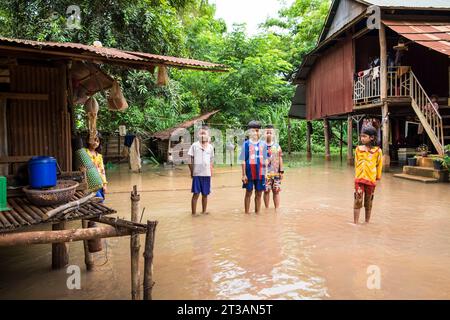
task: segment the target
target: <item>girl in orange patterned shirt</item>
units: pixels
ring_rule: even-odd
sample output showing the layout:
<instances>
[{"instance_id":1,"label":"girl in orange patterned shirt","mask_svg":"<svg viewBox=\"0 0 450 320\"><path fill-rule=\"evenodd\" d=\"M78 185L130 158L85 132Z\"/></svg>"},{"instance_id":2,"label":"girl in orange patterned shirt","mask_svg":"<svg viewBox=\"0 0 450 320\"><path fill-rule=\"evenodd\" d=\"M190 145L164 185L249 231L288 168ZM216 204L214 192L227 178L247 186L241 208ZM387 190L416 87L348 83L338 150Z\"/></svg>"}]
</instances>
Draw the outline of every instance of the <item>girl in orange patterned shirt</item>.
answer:
<instances>
[{"instance_id":1,"label":"girl in orange patterned shirt","mask_svg":"<svg viewBox=\"0 0 450 320\"><path fill-rule=\"evenodd\" d=\"M96 167L102 179L103 183L103 187L97 191L96 196L100 198L105 199L105 194L107 191L107 182L104 164L102 154L98 151L100 148L100 138L98 134L97 135L93 141L89 142L89 139L87 143L88 147L87 149L86 147L86 151Z\"/></svg>"},{"instance_id":2,"label":"girl in orange patterned shirt","mask_svg":"<svg viewBox=\"0 0 450 320\"><path fill-rule=\"evenodd\" d=\"M377 181L381 179L382 169L382 151L375 143L377 136L377 131L373 126L369 125L362 128L360 138L362 145L358 146L355 151L355 183L354 206L354 223L358 225L360 213L364 201L365 213L365 222L369 223L370 219L375 188Z\"/></svg>"}]
</instances>

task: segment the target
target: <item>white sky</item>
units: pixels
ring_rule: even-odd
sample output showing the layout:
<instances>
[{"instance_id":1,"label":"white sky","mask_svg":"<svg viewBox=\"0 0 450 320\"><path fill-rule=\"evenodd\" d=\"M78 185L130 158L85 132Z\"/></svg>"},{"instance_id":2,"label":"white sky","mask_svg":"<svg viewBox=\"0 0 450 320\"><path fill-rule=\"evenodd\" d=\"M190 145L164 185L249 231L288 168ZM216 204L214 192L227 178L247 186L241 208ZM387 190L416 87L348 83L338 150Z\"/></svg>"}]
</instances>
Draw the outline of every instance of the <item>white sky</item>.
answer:
<instances>
[{"instance_id":1,"label":"white sky","mask_svg":"<svg viewBox=\"0 0 450 320\"><path fill-rule=\"evenodd\" d=\"M231 31L233 23L247 23L247 35L255 35L258 31L258 25L263 22L269 17L276 17L279 9L283 7L283 3L288 5L292 4L295 0L211 0L210 3L216 4L216 18L220 18L224 19L228 27L228 31Z\"/></svg>"}]
</instances>

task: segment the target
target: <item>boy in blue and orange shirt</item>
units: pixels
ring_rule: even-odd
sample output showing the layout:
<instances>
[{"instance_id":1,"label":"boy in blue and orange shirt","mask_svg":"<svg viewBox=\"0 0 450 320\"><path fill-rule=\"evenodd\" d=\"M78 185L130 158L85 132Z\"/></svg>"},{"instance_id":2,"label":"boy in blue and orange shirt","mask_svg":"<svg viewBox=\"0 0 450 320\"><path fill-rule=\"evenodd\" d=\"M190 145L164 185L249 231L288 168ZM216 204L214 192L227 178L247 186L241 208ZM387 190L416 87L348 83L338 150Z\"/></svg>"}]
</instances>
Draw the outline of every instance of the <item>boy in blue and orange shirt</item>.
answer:
<instances>
[{"instance_id":1,"label":"boy in blue and orange shirt","mask_svg":"<svg viewBox=\"0 0 450 320\"><path fill-rule=\"evenodd\" d=\"M242 166L242 177L243 187L246 191L244 201L245 213L248 214L250 210L250 203L253 191L255 188L255 213L259 213L261 208L262 195L265 190L264 163L264 156L265 146L264 142L260 141L261 133L261 124L257 121L252 121L248 124L249 134L249 139L244 142L239 159L243 161Z\"/></svg>"}]
</instances>

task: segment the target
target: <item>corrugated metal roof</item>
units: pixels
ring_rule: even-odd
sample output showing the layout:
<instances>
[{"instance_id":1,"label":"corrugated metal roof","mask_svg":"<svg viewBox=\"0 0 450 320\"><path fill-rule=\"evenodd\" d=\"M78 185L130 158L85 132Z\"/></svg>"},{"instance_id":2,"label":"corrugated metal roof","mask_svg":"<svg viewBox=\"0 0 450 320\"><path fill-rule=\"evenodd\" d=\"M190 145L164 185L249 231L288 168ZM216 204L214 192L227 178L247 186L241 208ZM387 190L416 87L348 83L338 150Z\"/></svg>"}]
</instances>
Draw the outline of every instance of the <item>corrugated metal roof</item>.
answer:
<instances>
[{"instance_id":1,"label":"corrugated metal roof","mask_svg":"<svg viewBox=\"0 0 450 320\"><path fill-rule=\"evenodd\" d=\"M106 58L107 62L117 60L124 62L131 61L137 63L142 63L143 65L156 64L154 63L183 68L195 68L204 70L219 71L226 71L225 65L191 59L173 57L139 52L126 51L114 48L100 47L76 43L64 42L47 42L0 37L0 45L5 45L9 46L13 45L41 50L48 49L46 50L56 51L56 49L65 53L69 56L71 54L91 55Z\"/></svg>"},{"instance_id":2,"label":"corrugated metal roof","mask_svg":"<svg viewBox=\"0 0 450 320\"><path fill-rule=\"evenodd\" d=\"M425 8L446 9L450 9L450 0L362 0L358 2L365 3L371 5L376 5L382 7L408 8L427 9Z\"/></svg>"},{"instance_id":3,"label":"corrugated metal roof","mask_svg":"<svg viewBox=\"0 0 450 320\"><path fill-rule=\"evenodd\" d=\"M450 22L432 22L425 20L418 21L414 20L409 21L405 20L389 20L383 19L383 22L390 28L404 37L417 43L444 54L450 56Z\"/></svg>"},{"instance_id":4,"label":"corrugated metal roof","mask_svg":"<svg viewBox=\"0 0 450 320\"><path fill-rule=\"evenodd\" d=\"M128 53L157 62L164 63L170 63L174 65L186 65L209 68L224 67L224 65L217 64L198 60L183 58L168 56L162 56L148 53L134 52L127 51Z\"/></svg>"},{"instance_id":5,"label":"corrugated metal roof","mask_svg":"<svg viewBox=\"0 0 450 320\"><path fill-rule=\"evenodd\" d=\"M163 140L168 140L175 131L181 129L185 129L190 127L194 125L196 121L201 121L206 120L221 110L216 110L199 116L192 119L179 124L171 128L169 128L165 130L157 132L151 135L152 138Z\"/></svg>"}]
</instances>

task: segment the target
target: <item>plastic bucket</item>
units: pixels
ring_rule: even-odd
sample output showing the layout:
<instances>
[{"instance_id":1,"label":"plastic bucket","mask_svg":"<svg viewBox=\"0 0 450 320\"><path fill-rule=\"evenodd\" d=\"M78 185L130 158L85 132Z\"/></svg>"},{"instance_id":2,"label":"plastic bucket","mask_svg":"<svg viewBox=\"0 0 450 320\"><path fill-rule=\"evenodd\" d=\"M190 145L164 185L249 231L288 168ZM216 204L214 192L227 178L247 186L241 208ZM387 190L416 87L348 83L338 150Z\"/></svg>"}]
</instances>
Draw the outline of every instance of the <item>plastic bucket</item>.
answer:
<instances>
[{"instance_id":1,"label":"plastic bucket","mask_svg":"<svg viewBox=\"0 0 450 320\"><path fill-rule=\"evenodd\" d=\"M417 159L415 158L409 158L407 159L408 165L409 166L417 166Z\"/></svg>"},{"instance_id":2,"label":"plastic bucket","mask_svg":"<svg viewBox=\"0 0 450 320\"><path fill-rule=\"evenodd\" d=\"M29 179L29 183L32 189L37 189L48 188L56 186L57 182L57 163L55 158L46 156L38 156L30 159L28 163Z\"/></svg>"}]
</instances>

